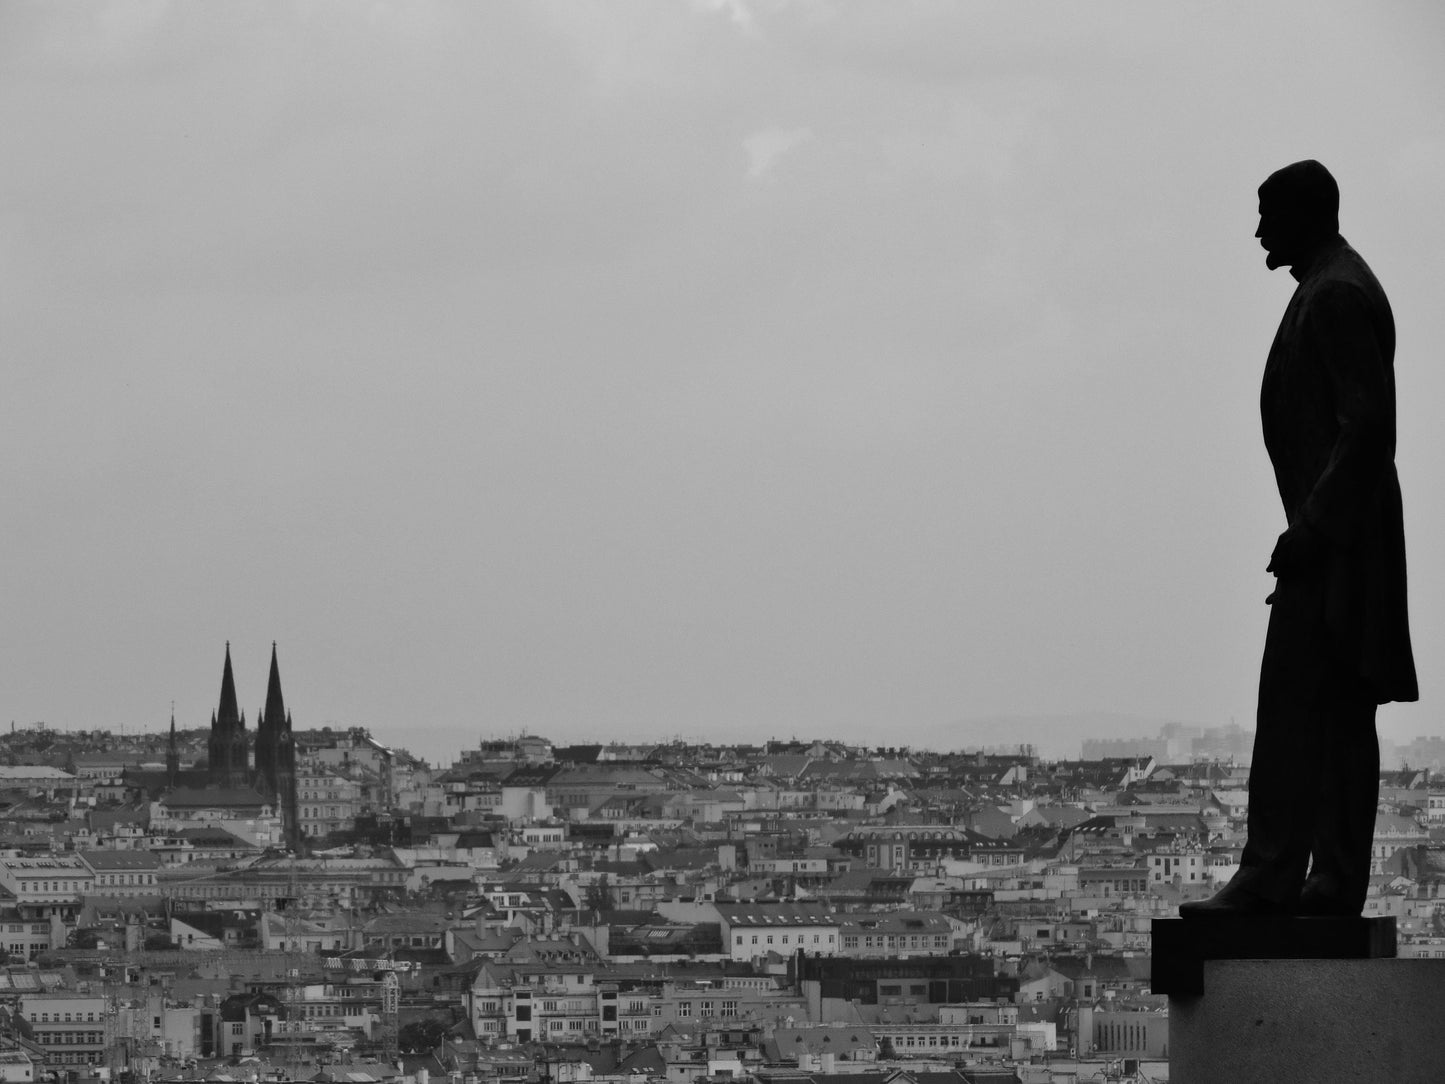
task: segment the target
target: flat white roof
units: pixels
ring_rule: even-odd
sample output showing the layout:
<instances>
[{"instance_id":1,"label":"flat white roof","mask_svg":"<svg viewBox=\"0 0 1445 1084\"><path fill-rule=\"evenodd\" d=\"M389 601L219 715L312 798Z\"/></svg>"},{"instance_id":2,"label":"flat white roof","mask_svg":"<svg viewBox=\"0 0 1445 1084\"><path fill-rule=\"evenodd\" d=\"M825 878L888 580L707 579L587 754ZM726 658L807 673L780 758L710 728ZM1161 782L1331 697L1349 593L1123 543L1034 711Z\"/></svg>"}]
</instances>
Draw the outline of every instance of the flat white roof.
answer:
<instances>
[{"instance_id":1,"label":"flat white roof","mask_svg":"<svg viewBox=\"0 0 1445 1084\"><path fill-rule=\"evenodd\" d=\"M0 765L0 780L9 779L49 779L59 781L75 781L75 776L54 767L42 765L32 766L16 766Z\"/></svg>"}]
</instances>

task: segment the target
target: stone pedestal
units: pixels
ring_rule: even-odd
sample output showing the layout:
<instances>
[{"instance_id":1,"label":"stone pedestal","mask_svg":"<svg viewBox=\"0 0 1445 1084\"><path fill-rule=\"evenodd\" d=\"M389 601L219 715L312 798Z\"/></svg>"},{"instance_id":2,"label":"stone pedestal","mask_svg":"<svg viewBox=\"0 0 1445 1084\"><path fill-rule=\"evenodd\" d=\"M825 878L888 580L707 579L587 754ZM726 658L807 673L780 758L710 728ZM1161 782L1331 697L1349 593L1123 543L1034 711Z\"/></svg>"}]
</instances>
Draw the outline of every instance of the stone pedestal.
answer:
<instances>
[{"instance_id":1,"label":"stone pedestal","mask_svg":"<svg viewBox=\"0 0 1445 1084\"><path fill-rule=\"evenodd\" d=\"M1169 997L1170 1084L1380 1084L1438 1084L1445 1079L1445 959L1239 959L1203 961L1203 994Z\"/></svg>"},{"instance_id":2,"label":"stone pedestal","mask_svg":"<svg viewBox=\"0 0 1445 1084\"><path fill-rule=\"evenodd\" d=\"M1207 992L1203 982L1203 962L1225 959L1371 959L1394 958L1396 950L1395 918L1333 917L1328 918L1215 916L1208 918L1154 920L1151 925L1151 990L1156 994L1189 996Z\"/></svg>"}]
</instances>

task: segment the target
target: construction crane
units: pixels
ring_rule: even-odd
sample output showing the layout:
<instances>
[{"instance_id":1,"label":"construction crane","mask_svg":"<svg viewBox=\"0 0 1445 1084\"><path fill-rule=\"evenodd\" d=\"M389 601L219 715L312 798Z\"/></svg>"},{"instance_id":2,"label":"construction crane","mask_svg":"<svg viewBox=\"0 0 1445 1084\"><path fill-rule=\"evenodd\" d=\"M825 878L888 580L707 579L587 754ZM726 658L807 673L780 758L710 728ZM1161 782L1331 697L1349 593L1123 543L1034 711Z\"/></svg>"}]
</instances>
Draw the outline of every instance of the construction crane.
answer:
<instances>
[{"instance_id":1,"label":"construction crane","mask_svg":"<svg viewBox=\"0 0 1445 1084\"><path fill-rule=\"evenodd\" d=\"M380 1002L381 1006L381 1021L378 1041L388 1062L395 1062L398 1055L400 996L400 974L420 970L420 965L411 961L399 961L387 958L343 957L324 957L323 964L328 968L381 974Z\"/></svg>"},{"instance_id":2,"label":"construction crane","mask_svg":"<svg viewBox=\"0 0 1445 1084\"><path fill-rule=\"evenodd\" d=\"M300 972L298 968L293 966L290 954L298 952L300 941L300 917L301 893L297 868L293 859L288 868L284 895L275 897L273 905L282 925L282 940L281 947L285 961L286 978L283 1002L285 1008L287 1040L292 1052L296 1051L300 1033L303 1029L301 1022Z\"/></svg>"},{"instance_id":3,"label":"construction crane","mask_svg":"<svg viewBox=\"0 0 1445 1084\"><path fill-rule=\"evenodd\" d=\"M400 993L400 984L397 971L388 969L382 975L381 1004L382 1009L381 1040L384 1059L390 1064L395 1064L398 1055Z\"/></svg>"}]
</instances>

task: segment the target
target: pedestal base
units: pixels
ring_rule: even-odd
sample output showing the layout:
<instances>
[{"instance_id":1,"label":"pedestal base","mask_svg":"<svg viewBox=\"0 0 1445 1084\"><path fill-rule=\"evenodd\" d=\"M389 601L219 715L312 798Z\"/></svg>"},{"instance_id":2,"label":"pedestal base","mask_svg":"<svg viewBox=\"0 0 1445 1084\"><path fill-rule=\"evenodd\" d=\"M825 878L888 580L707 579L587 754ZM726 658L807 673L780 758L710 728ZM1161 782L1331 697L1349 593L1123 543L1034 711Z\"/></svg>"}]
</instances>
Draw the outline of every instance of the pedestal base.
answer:
<instances>
[{"instance_id":1,"label":"pedestal base","mask_svg":"<svg viewBox=\"0 0 1445 1084\"><path fill-rule=\"evenodd\" d=\"M1219 960L1202 963L1204 995L1169 998L1170 1084L1380 1084L1436 1084L1445 1079L1445 1040L1440 1029L1445 1017L1445 959Z\"/></svg>"}]
</instances>

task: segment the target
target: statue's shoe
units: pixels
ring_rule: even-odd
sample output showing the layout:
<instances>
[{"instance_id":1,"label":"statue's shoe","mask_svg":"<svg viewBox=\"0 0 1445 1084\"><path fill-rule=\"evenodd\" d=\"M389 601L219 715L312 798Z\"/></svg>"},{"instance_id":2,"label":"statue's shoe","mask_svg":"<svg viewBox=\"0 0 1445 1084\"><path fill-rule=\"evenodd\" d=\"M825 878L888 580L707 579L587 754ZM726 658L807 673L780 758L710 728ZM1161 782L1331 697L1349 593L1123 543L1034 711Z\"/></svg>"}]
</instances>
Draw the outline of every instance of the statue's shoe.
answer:
<instances>
[{"instance_id":1,"label":"statue's shoe","mask_svg":"<svg viewBox=\"0 0 1445 1084\"><path fill-rule=\"evenodd\" d=\"M1233 880L1213 896L1205 900L1182 903L1179 907L1180 916L1184 918L1195 918L1284 915L1292 913L1294 909L1258 894Z\"/></svg>"},{"instance_id":2,"label":"statue's shoe","mask_svg":"<svg viewBox=\"0 0 1445 1084\"><path fill-rule=\"evenodd\" d=\"M1309 917L1358 917L1363 909L1363 905L1341 892L1333 879L1311 877L1306 881L1295 909L1297 915Z\"/></svg>"}]
</instances>

